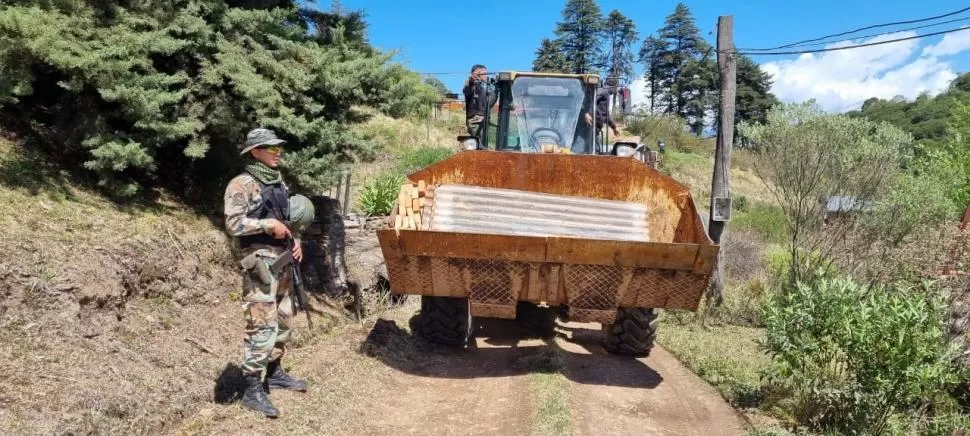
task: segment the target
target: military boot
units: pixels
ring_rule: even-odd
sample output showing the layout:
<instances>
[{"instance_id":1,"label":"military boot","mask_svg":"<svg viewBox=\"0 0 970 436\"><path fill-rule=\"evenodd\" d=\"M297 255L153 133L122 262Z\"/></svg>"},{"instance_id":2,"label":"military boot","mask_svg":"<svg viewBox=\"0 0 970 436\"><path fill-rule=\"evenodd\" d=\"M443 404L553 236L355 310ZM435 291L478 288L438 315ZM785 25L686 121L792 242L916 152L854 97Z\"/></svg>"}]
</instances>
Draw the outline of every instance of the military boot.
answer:
<instances>
[{"instance_id":1,"label":"military boot","mask_svg":"<svg viewBox=\"0 0 970 436\"><path fill-rule=\"evenodd\" d=\"M293 390L304 392L308 389L305 381L295 379L285 372L279 359L273 362L272 362L267 365L267 375L266 379L268 388L277 388Z\"/></svg>"},{"instance_id":2,"label":"military boot","mask_svg":"<svg viewBox=\"0 0 970 436\"><path fill-rule=\"evenodd\" d=\"M279 416L279 412L270 401L265 391L261 380L259 374L245 376L247 386L241 401L243 406L262 413L268 417L275 418Z\"/></svg>"}]
</instances>

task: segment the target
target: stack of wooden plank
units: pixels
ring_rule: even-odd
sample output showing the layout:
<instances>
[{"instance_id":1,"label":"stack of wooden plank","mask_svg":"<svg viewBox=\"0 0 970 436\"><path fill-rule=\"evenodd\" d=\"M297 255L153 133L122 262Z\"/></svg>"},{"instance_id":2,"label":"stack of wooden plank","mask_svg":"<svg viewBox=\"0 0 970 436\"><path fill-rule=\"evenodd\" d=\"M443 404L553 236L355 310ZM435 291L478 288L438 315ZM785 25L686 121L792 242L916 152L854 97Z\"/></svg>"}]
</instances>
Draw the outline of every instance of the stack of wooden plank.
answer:
<instances>
[{"instance_id":1,"label":"stack of wooden plank","mask_svg":"<svg viewBox=\"0 0 970 436\"><path fill-rule=\"evenodd\" d=\"M416 199L424 198L422 212L418 215L419 223L415 228L419 229L465 233L494 234L546 237L563 237L646 242L649 238L647 209L642 203L606 200L514 190L462 185L442 185L432 190L426 190L423 198L419 188Z\"/></svg>"},{"instance_id":2,"label":"stack of wooden plank","mask_svg":"<svg viewBox=\"0 0 970 436\"><path fill-rule=\"evenodd\" d=\"M435 187L428 185L423 179L417 183L406 183L402 185L399 194L398 199L395 205L394 229L403 229L416 230L427 229L429 222L431 207L431 201L434 197Z\"/></svg>"}]
</instances>

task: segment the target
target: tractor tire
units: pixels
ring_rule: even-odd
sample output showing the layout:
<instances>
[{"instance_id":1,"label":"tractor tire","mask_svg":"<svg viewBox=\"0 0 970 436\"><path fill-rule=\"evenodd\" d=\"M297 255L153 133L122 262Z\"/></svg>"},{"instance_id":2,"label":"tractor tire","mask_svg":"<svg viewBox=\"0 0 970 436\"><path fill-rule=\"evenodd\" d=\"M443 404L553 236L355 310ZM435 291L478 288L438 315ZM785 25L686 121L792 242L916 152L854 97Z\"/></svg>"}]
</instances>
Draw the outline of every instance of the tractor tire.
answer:
<instances>
[{"instance_id":1,"label":"tractor tire","mask_svg":"<svg viewBox=\"0 0 970 436\"><path fill-rule=\"evenodd\" d=\"M615 324L603 324L603 345L607 352L614 354L630 355L641 357L648 356L656 338L659 319L659 310L650 308L618 308Z\"/></svg>"},{"instance_id":2,"label":"tractor tire","mask_svg":"<svg viewBox=\"0 0 970 436\"><path fill-rule=\"evenodd\" d=\"M534 337L546 339L555 336L555 327L559 312L558 308L554 307L540 307L534 303L528 302L518 302L517 306L516 319L525 337Z\"/></svg>"},{"instance_id":3,"label":"tractor tire","mask_svg":"<svg viewBox=\"0 0 970 436\"><path fill-rule=\"evenodd\" d=\"M422 296L420 313L412 320L411 328L414 332L430 342L452 346L464 346L471 335L472 322L467 298L458 298Z\"/></svg>"}]
</instances>

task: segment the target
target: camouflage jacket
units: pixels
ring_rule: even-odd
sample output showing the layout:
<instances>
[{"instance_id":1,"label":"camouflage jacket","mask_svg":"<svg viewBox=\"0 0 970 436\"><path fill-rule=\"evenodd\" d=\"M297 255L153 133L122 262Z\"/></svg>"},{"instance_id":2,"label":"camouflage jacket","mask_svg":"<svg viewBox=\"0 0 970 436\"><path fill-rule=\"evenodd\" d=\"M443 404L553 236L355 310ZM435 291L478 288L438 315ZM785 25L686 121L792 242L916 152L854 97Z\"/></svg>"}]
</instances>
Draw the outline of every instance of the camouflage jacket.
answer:
<instances>
[{"instance_id":1,"label":"camouflage jacket","mask_svg":"<svg viewBox=\"0 0 970 436\"><path fill-rule=\"evenodd\" d=\"M229 182L224 195L224 205L225 227L230 236L236 237L266 233L268 219L255 219L247 217L250 213L260 208L262 200L260 193L261 185L256 179L246 172L235 177Z\"/></svg>"}]
</instances>

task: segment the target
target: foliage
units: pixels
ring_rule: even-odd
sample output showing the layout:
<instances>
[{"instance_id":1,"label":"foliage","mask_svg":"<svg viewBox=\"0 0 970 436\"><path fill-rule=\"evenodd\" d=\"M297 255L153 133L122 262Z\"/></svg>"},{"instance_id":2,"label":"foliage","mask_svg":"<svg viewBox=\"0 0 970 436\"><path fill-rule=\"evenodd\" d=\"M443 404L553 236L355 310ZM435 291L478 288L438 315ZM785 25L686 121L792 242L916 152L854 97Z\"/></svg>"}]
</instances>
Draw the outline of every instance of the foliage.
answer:
<instances>
[{"instance_id":1,"label":"foliage","mask_svg":"<svg viewBox=\"0 0 970 436\"><path fill-rule=\"evenodd\" d=\"M596 72L596 67L602 56L602 48L604 24L599 6L595 0L567 0L562 12L562 21L557 23L555 33L559 47L566 61L567 71L573 73L589 73Z\"/></svg>"},{"instance_id":2,"label":"foliage","mask_svg":"<svg viewBox=\"0 0 970 436\"><path fill-rule=\"evenodd\" d=\"M644 39L638 54L639 61L643 63L645 68L644 77L646 81L648 97L648 113L653 114L661 109L657 101L661 94L664 64L662 60L662 54L669 50L669 46L667 41L652 35Z\"/></svg>"},{"instance_id":3,"label":"foliage","mask_svg":"<svg viewBox=\"0 0 970 436\"><path fill-rule=\"evenodd\" d=\"M640 60L646 64L648 75L653 74L652 83L657 87L649 89L652 105L664 113L675 114L687 119L694 133L700 134L708 111L713 109L716 67L711 56L712 50L710 45L701 38L693 16L684 3L678 3L674 12L666 17L664 24L658 31L655 39L648 38L641 49L641 54L652 56Z\"/></svg>"},{"instance_id":4,"label":"foliage","mask_svg":"<svg viewBox=\"0 0 970 436\"><path fill-rule=\"evenodd\" d=\"M758 64L746 56L740 55L737 59L737 78L736 101L736 125L741 122L758 123L766 123L768 110L780 103L775 96L771 93L772 79L770 75L762 70ZM746 139L735 128L735 147L744 148Z\"/></svg>"},{"instance_id":5,"label":"foliage","mask_svg":"<svg viewBox=\"0 0 970 436\"><path fill-rule=\"evenodd\" d=\"M920 95L914 101L908 101L901 96L886 100L873 97L865 101L859 110L849 112L848 115L855 117L864 117L874 121L886 121L913 134L915 141L931 145L940 142L946 142L948 135L948 123L957 106L963 104L970 103L970 73L964 73L952 81L948 90L934 97L924 94Z\"/></svg>"},{"instance_id":6,"label":"foliage","mask_svg":"<svg viewBox=\"0 0 970 436\"><path fill-rule=\"evenodd\" d=\"M392 207L400 192L405 179L399 172L386 172L379 175L364 185L361 190L358 200L359 208L369 216L381 216L390 214Z\"/></svg>"},{"instance_id":7,"label":"foliage","mask_svg":"<svg viewBox=\"0 0 970 436\"><path fill-rule=\"evenodd\" d=\"M454 150L449 148L437 147L422 147L409 150L401 155L396 165L396 171L403 175L413 172L431 165L439 161L446 159L454 154Z\"/></svg>"},{"instance_id":8,"label":"foliage","mask_svg":"<svg viewBox=\"0 0 970 436\"><path fill-rule=\"evenodd\" d=\"M421 147L403 151L393 169L381 173L363 186L358 197L358 204L361 210L372 216L389 214L394 202L397 198L403 183L405 183L407 174L431 165L449 157L455 152L451 149L440 147Z\"/></svg>"},{"instance_id":9,"label":"foliage","mask_svg":"<svg viewBox=\"0 0 970 436\"><path fill-rule=\"evenodd\" d=\"M911 136L886 123L877 124L867 120L823 113L819 107L812 101L800 104L786 104L770 111L767 124L741 124L740 128L758 154L754 170L763 180L785 216L788 238L788 247L793 259L791 279L798 282L805 273L818 268L840 250L852 249L845 244L845 235L855 227L854 219L823 224L829 197L837 196L848 198L851 203L839 209L858 215L868 213L875 202L885 197L899 173L899 168L911 141ZM810 257L803 257L803 253L812 253Z\"/></svg>"},{"instance_id":10,"label":"foliage","mask_svg":"<svg viewBox=\"0 0 970 436\"><path fill-rule=\"evenodd\" d=\"M560 41L544 38L540 41L540 46L536 52L536 58L533 62L533 71L540 72L546 72L565 73L569 71L565 55L562 50Z\"/></svg>"},{"instance_id":11,"label":"foliage","mask_svg":"<svg viewBox=\"0 0 970 436\"><path fill-rule=\"evenodd\" d=\"M944 302L928 287L891 289L861 286L847 279L820 279L808 284L802 283L767 299L764 314L767 333L763 346L772 358L771 368L766 373L766 380L774 390L790 396L790 408L796 421L817 430L854 434L882 433L893 415L912 415L946 392L958 379L951 365L951 349L945 346L943 328Z\"/></svg>"},{"instance_id":12,"label":"foliage","mask_svg":"<svg viewBox=\"0 0 970 436\"><path fill-rule=\"evenodd\" d=\"M634 75L634 58L631 49L637 40L638 36L634 22L617 10L613 10L608 16L604 24L605 29L606 43L609 49L601 64L605 70L607 78L615 78L622 82L631 82Z\"/></svg>"},{"instance_id":13,"label":"foliage","mask_svg":"<svg viewBox=\"0 0 970 436\"><path fill-rule=\"evenodd\" d=\"M46 140L46 152L64 163L78 161L97 174L103 186L118 194L128 195L160 185L197 200L216 194L241 165L236 148L248 130L258 126L272 128L288 142L283 164L298 188L313 189L341 162L373 157L373 146L348 130L346 124L355 120L354 105L372 105L395 117L426 109L435 96L416 74L389 62L389 56L368 47L363 37L364 25L360 15L301 9L292 1L239 2L184 0L169 2L55 2L27 0L0 9L0 112L7 127L37 133Z\"/></svg>"},{"instance_id":14,"label":"foliage","mask_svg":"<svg viewBox=\"0 0 970 436\"><path fill-rule=\"evenodd\" d=\"M873 98L866 101L860 110L849 112L850 116L867 118L871 120L888 122L912 134L915 142L913 153L916 159L930 159L934 165L943 165L949 167L941 170L963 174L956 180L951 180L949 186L940 186L944 195L959 207L964 207L970 203L970 73L965 73L953 80L948 90L932 98L924 94L911 102L900 96L889 100ZM931 166L919 172L932 171Z\"/></svg>"},{"instance_id":15,"label":"foliage","mask_svg":"<svg viewBox=\"0 0 970 436\"><path fill-rule=\"evenodd\" d=\"M436 77L430 76L424 79L424 83L429 86L433 88L440 96L450 93L446 85L439 79Z\"/></svg>"},{"instance_id":16,"label":"foliage","mask_svg":"<svg viewBox=\"0 0 970 436\"><path fill-rule=\"evenodd\" d=\"M667 150L678 150L688 152L700 152L703 148L702 141L688 131L685 120L674 115L651 115L639 110L636 116L627 118L625 129L632 134L641 137L641 142L655 150L659 140L664 140Z\"/></svg>"},{"instance_id":17,"label":"foliage","mask_svg":"<svg viewBox=\"0 0 970 436\"><path fill-rule=\"evenodd\" d=\"M711 46L702 38L689 9L683 3L679 3L672 14L667 16L663 25L656 34L645 38L639 52L639 60L644 66L644 77L647 84L648 110L652 113L676 114L688 120L694 133L699 134L703 131L706 120L718 111L717 98L719 88L716 55ZM764 122L768 109L779 102L770 91L772 78L747 56L740 56L737 60L737 90L735 122ZM743 143L743 137L735 130L736 139Z\"/></svg>"},{"instance_id":18,"label":"foliage","mask_svg":"<svg viewBox=\"0 0 970 436\"><path fill-rule=\"evenodd\" d=\"M959 209L970 205L970 97L968 101L961 103L955 107L948 121L949 141L945 145L934 147L941 157L947 158L947 162L941 164L948 166L943 172L950 174L953 178L948 180L949 184L942 187L948 198L952 200ZM967 83L963 86L970 87L970 75L961 76L966 81L958 83ZM934 149L931 144L925 148ZM917 150L918 153L923 150Z\"/></svg>"},{"instance_id":19,"label":"foliage","mask_svg":"<svg viewBox=\"0 0 970 436\"><path fill-rule=\"evenodd\" d=\"M756 231L765 237L769 242L778 243L784 243L788 238L785 214L782 209L776 206L756 201L745 201L746 206L744 210L738 211L732 219L730 226L733 228L750 229Z\"/></svg>"}]
</instances>

